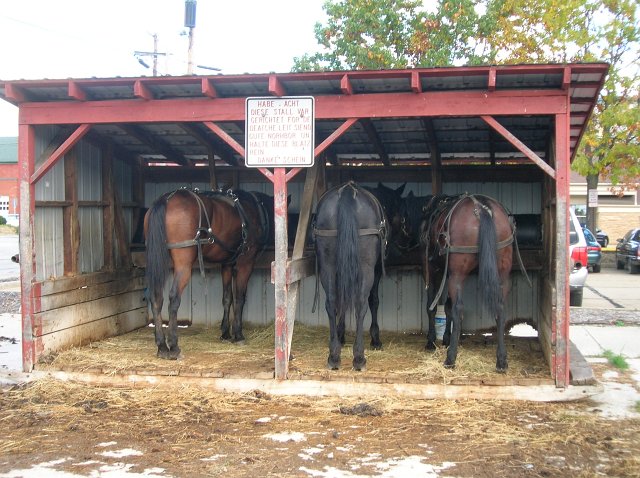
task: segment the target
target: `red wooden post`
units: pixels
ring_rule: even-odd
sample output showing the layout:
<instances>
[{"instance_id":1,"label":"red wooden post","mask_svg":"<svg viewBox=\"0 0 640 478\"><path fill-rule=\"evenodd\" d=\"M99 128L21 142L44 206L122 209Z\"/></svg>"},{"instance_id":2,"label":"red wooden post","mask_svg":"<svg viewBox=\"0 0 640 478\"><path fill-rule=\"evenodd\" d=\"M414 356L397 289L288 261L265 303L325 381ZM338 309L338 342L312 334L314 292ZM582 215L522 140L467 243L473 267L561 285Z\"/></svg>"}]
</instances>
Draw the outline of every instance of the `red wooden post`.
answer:
<instances>
[{"instance_id":1,"label":"red wooden post","mask_svg":"<svg viewBox=\"0 0 640 478\"><path fill-rule=\"evenodd\" d=\"M286 274L288 254L287 221L287 181L285 167L274 168L273 180L274 190L275 256L274 279L275 293L275 378L281 380L287 379L289 351L287 313L287 297L288 287Z\"/></svg>"}]
</instances>

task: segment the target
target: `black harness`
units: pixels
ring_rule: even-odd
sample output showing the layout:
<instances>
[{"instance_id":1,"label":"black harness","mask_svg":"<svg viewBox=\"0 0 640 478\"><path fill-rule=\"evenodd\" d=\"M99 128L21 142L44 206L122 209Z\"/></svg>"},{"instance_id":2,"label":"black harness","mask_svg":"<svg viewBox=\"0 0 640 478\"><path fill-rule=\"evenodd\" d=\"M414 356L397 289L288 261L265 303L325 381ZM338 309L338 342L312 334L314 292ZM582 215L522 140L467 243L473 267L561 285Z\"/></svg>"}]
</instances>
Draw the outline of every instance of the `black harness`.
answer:
<instances>
[{"instance_id":1,"label":"black harness","mask_svg":"<svg viewBox=\"0 0 640 478\"><path fill-rule=\"evenodd\" d=\"M269 234L268 215L265 205L252 193L241 191L233 192L230 188L226 191L218 190L201 192L196 188L192 189L184 187L170 193L166 198L166 202L179 191L186 191L194 198L199 208L199 223L193 239L167 244L167 249L183 248L197 246L199 266L202 277L204 277L204 262L202 252L202 246L216 244L232 256L223 263L227 264L234 263L240 255L246 252L248 240L248 218L240 200L240 195L245 199L252 199L259 213L263 234L257 243L261 248L265 245ZM233 205L241 220L241 243L235 248L227 244L215 235L212 230L210 218L201 197L218 198ZM203 217L205 222L203 226Z\"/></svg>"},{"instance_id":2,"label":"black harness","mask_svg":"<svg viewBox=\"0 0 640 478\"><path fill-rule=\"evenodd\" d=\"M377 235L380 240L380 258L382 269L382 274L386 275L384 263L385 253L387 244L388 232L386 217L382 206L377 198L370 192L365 189L360 187L354 181L349 181L337 190L340 196L348 186L352 189L354 196L359 192L365 194L377 207L380 220L378 227L370 228L362 228L358 230L358 236ZM317 229L315 222L312 227L314 241L316 237L337 237L337 229ZM316 288L312 312L315 312L319 295L318 264L317 254L316 253L315 264ZM320 203L325 196L332 190L329 190L323 194L318 203Z\"/></svg>"}]
</instances>

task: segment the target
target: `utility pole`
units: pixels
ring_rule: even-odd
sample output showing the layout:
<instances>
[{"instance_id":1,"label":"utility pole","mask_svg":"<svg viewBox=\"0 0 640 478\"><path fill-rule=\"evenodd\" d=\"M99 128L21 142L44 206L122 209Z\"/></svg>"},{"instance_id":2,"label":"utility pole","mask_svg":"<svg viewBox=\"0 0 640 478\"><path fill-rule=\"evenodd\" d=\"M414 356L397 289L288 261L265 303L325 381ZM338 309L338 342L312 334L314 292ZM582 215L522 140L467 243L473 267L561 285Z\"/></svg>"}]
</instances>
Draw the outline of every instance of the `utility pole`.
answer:
<instances>
[{"instance_id":1,"label":"utility pole","mask_svg":"<svg viewBox=\"0 0 640 478\"><path fill-rule=\"evenodd\" d=\"M158 75L158 56L167 56L167 53L162 52L158 52L158 35L154 33L153 35L154 45L152 52L144 51L134 51L134 55L140 64L146 68L149 68L149 66L142 58L151 56L153 58L153 62L152 73L154 77Z\"/></svg>"},{"instance_id":2,"label":"utility pole","mask_svg":"<svg viewBox=\"0 0 640 478\"><path fill-rule=\"evenodd\" d=\"M192 76L193 72L193 54L194 36L194 32L196 21L196 12L197 0L185 0L185 19L184 26L189 29L188 38L188 57L187 74Z\"/></svg>"}]
</instances>

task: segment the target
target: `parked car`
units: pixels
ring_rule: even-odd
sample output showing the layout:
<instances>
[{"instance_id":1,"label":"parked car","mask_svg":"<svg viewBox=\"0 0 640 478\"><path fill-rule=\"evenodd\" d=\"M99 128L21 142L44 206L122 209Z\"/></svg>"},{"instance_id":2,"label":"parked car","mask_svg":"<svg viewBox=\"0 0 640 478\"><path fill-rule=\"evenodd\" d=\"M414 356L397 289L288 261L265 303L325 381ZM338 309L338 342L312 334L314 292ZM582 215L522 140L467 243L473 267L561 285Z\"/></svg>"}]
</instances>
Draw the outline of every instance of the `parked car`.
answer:
<instances>
[{"instance_id":1,"label":"parked car","mask_svg":"<svg viewBox=\"0 0 640 478\"><path fill-rule=\"evenodd\" d=\"M588 267L590 271L595 273L599 273L601 269L601 262L602 256L601 247L596 238L590 230L586 228L583 228L583 232L587 245Z\"/></svg>"},{"instance_id":2,"label":"parked car","mask_svg":"<svg viewBox=\"0 0 640 478\"><path fill-rule=\"evenodd\" d=\"M602 246L600 247L607 247L609 243L609 238L607 234L599 228L596 228L596 234L595 234L597 242Z\"/></svg>"},{"instance_id":3,"label":"parked car","mask_svg":"<svg viewBox=\"0 0 640 478\"><path fill-rule=\"evenodd\" d=\"M617 240L616 251L615 256L617 269L628 269L629 272L633 274L640 273L640 228L635 228L628 231L623 238Z\"/></svg>"},{"instance_id":4,"label":"parked car","mask_svg":"<svg viewBox=\"0 0 640 478\"><path fill-rule=\"evenodd\" d=\"M574 208L570 208L569 233L569 254L571 266L570 281L570 306L582 306L583 298L583 289L587 279L588 273L588 266L587 243L582 229L573 209Z\"/></svg>"}]
</instances>

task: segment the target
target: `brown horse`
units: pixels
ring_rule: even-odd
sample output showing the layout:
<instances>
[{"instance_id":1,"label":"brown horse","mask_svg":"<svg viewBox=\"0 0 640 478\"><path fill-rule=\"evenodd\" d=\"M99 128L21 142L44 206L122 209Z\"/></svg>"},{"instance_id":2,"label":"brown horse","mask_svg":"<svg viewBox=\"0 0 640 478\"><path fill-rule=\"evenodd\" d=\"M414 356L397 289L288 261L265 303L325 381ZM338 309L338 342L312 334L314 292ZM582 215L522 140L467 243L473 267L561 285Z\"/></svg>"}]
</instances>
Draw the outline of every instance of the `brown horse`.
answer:
<instances>
[{"instance_id":1,"label":"brown horse","mask_svg":"<svg viewBox=\"0 0 640 478\"><path fill-rule=\"evenodd\" d=\"M160 196L145 215L144 226L146 245L146 275L148 292L155 329L155 338L158 349L157 356L166 359L176 359L180 357L177 333L177 314L183 291L191 278L193 264L197 261L204 275L204 261L221 264L224 312L221 327L222 332L221 339L240 343L244 341L242 329L242 316L247 286L257 256L267 242L270 235L270 227L273 205L266 204L268 196L242 191L219 191L203 192L183 188ZM166 337L163 331L161 315L164 285L169 273L173 265L173 280L169 295L169 324ZM233 302L234 308L234 320L231 328L230 309Z\"/></svg>"},{"instance_id":2,"label":"brown horse","mask_svg":"<svg viewBox=\"0 0 640 478\"><path fill-rule=\"evenodd\" d=\"M486 196L466 194L458 196L434 196L426 207L424 219L421 226L422 262L424 278L428 288L429 308L429 328L426 349L435 349L435 308L446 283L448 296L445 306L447 321L443 343L449 345L444 366L454 368L462 329L463 309L462 295L465 278L478 267L478 280L483 301L489 312L496 318L497 330L497 353L496 372L505 372L508 366L504 337L506 320L505 303L510 287L509 279L512 263L515 228L507 211L499 202ZM452 322L453 331L449 330Z\"/></svg>"}]
</instances>

